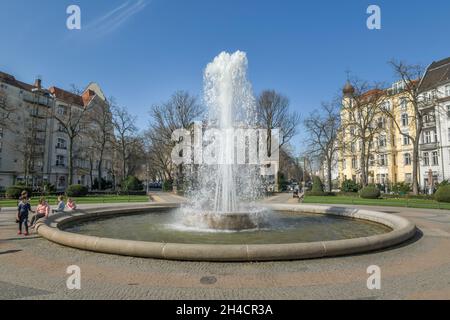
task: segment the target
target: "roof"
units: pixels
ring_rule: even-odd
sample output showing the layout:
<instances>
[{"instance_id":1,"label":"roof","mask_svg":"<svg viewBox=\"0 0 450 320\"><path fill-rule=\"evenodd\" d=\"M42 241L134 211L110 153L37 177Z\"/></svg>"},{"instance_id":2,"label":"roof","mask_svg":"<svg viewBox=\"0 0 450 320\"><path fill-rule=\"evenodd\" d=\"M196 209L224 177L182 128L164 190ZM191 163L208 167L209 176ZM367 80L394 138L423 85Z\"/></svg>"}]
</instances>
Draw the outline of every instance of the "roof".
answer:
<instances>
[{"instance_id":1,"label":"roof","mask_svg":"<svg viewBox=\"0 0 450 320\"><path fill-rule=\"evenodd\" d=\"M74 104L80 106L87 106L91 101L99 92L103 95L99 86L95 83L91 83L82 95L79 95L54 86L51 87L47 90L52 94L58 99L70 104ZM31 92L36 86L19 81L13 76L9 74L0 71L0 81L12 86Z\"/></svg>"},{"instance_id":2,"label":"roof","mask_svg":"<svg viewBox=\"0 0 450 320\"><path fill-rule=\"evenodd\" d=\"M79 95L73 93L54 86L53 86L49 88L49 91L58 99L71 104L75 104L80 106L84 106L85 105L82 97Z\"/></svg>"},{"instance_id":3,"label":"roof","mask_svg":"<svg viewBox=\"0 0 450 320\"><path fill-rule=\"evenodd\" d=\"M420 91L426 91L431 89L442 83L449 82L450 80L450 57L445 59L432 63L427 69L423 79L420 87Z\"/></svg>"},{"instance_id":4,"label":"roof","mask_svg":"<svg viewBox=\"0 0 450 320\"><path fill-rule=\"evenodd\" d=\"M11 75L0 71L0 80L5 83L19 88L23 90L30 91L34 88L34 86L20 81L16 80L14 76Z\"/></svg>"}]
</instances>

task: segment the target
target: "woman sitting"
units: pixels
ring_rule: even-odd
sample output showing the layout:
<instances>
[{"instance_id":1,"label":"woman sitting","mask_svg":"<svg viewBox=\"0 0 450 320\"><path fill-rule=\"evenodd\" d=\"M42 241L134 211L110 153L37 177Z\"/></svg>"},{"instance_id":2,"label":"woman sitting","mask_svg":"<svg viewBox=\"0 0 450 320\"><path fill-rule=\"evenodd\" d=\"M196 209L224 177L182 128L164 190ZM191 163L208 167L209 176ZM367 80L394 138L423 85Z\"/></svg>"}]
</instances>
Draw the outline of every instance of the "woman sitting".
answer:
<instances>
[{"instance_id":1,"label":"woman sitting","mask_svg":"<svg viewBox=\"0 0 450 320\"><path fill-rule=\"evenodd\" d=\"M34 227L37 221L42 218L47 217L49 216L50 212L50 207L46 201L44 197L41 197L39 201L39 205L37 206L36 213L32 218L32 219L29 226Z\"/></svg>"}]
</instances>

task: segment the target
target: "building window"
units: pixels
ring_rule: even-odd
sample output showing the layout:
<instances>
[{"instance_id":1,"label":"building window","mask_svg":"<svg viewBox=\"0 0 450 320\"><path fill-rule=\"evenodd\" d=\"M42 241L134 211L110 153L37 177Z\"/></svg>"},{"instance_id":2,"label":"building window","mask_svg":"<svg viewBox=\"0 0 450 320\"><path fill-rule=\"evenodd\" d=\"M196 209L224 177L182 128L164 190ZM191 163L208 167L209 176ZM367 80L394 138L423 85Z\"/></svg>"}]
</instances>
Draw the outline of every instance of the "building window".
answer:
<instances>
[{"instance_id":1,"label":"building window","mask_svg":"<svg viewBox=\"0 0 450 320\"><path fill-rule=\"evenodd\" d=\"M66 140L61 138L58 138L56 148L59 149L67 149L67 147Z\"/></svg>"},{"instance_id":2,"label":"building window","mask_svg":"<svg viewBox=\"0 0 450 320\"><path fill-rule=\"evenodd\" d=\"M58 180L58 187L63 188L66 186L66 178L64 176L60 176Z\"/></svg>"},{"instance_id":3,"label":"building window","mask_svg":"<svg viewBox=\"0 0 450 320\"><path fill-rule=\"evenodd\" d=\"M423 155L423 161L425 166L429 166L430 163L429 154L428 152L424 152Z\"/></svg>"},{"instance_id":4,"label":"building window","mask_svg":"<svg viewBox=\"0 0 450 320\"><path fill-rule=\"evenodd\" d=\"M356 145L353 141L351 144L351 151L352 153L356 152Z\"/></svg>"},{"instance_id":5,"label":"building window","mask_svg":"<svg viewBox=\"0 0 450 320\"><path fill-rule=\"evenodd\" d=\"M424 136L424 143L426 144L430 144L432 142L431 139L431 131L425 131Z\"/></svg>"},{"instance_id":6,"label":"building window","mask_svg":"<svg viewBox=\"0 0 450 320\"><path fill-rule=\"evenodd\" d=\"M356 169L357 167L357 157L353 157L352 160L352 169Z\"/></svg>"},{"instance_id":7,"label":"building window","mask_svg":"<svg viewBox=\"0 0 450 320\"><path fill-rule=\"evenodd\" d=\"M410 138L409 136L405 136L404 134L403 139L403 145L410 145Z\"/></svg>"},{"instance_id":8,"label":"building window","mask_svg":"<svg viewBox=\"0 0 450 320\"><path fill-rule=\"evenodd\" d=\"M401 118L402 126L408 126L409 124L409 119L408 114L404 113L405 114L402 114Z\"/></svg>"},{"instance_id":9,"label":"building window","mask_svg":"<svg viewBox=\"0 0 450 320\"><path fill-rule=\"evenodd\" d=\"M450 96L450 85L446 85L445 88L445 94L447 97Z\"/></svg>"},{"instance_id":10,"label":"building window","mask_svg":"<svg viewBox=\"0 0 450 320\"><path fill-rule=\"evenodd\" d=\"M404 98L402 98L400 103L401 109L402 111L406 111L407 109L407 100Z\"/></svg>"},{"instance_id":11,"label":"building window","mask_svg":"<svg viewBox=\"0 0 450 320\"><path fill-rule=\"evenodd\" d=\"M353 137L355 134L355 130L352 126L352 128L350 128L350 133Z\"/></svg>"},{"instance_id":12,"label":"building window","mask_svg":"<svg viewBox=\"0 0 450 320\"><path fill-rule=\"evenodd\" d=\"M438 153L439 152L435 151L433 152L432 153L432 165L435 166L439 165Z\"/></svg>"},{"instance_id":13,"label":"building window","mask_svg":"<svg viewBox=\"0 0 450 320\"><path fill-rule=\"evenodd\" d=\"M384 117L380 117L378 120L378 128L383 129L387 128L386 127L386 119Z\"/></svg>"},{"instance_id":14,"label":"building window","mask_svg":"<svg viewBox=\"0 0 450 320\"><path fill-rule=\"evenodd\" d=\"M59 105L57 109L57 114L61 116L67 115L66 114L66 107L62 105Z\"/></svg>"},{"instance_id":15,"label":"building window","mask_svg":"<svg viewBox=\"0 0 450 320\"><path fill-rule=\"evenodd\" d=\"M450 143L450 128L448 128L448 140Z\"/></svg>"},{"instance_id":16,"label":"building window","mask_svg":"<svg viewBox=\"0 0 450 320\"><path fill-rule=\"evenodd\" d=\"M448 105L446 106L447 110L447 116L450 120L450 105Z\"/></svg>"},{"instance_id":17,"label":"building window","mask_svg":"<svg viewBox=\"0 0 450 320\"><path fill-rule=\"evenodd\" d=\"M404 165L407 166L411 165L411 154L409 153L405 153L404 156Z\"/></svg>"},{"instance_id":18,"label":"building window","mask_svg":"<svg viewBox=\"0 0 450 320\"><path fill-rule=\"evenodd\" d=\"M386 147L387 143L386 136L380 136L378 142L379 140L379 147Z\"/></svg>"},{"instance_id":19,"label":"building window","mask_svg":"<svg viewBox=\"0 0 450 320\"><path fill-rule=\"evenodd\" d=\"M56 158L56 166L64 167L63 166L65 165L65 161L63 160L65 160L63 155L57 155Z\"/></svg>"},{"instance_id":20,"label":"building window","mask_svg":"<svg viewBox=\"0 0 450 320\"><path fill-rule=\"evenodd\" d=\"M66 132L66 130L64 126L60 123L58 123L58 131L61 132Z\"/></svg>"},{"instance_id":21,"label":"building window","mask_svg":"<svg viewBox=\"0 0 450 320\"><path fill-rule=\"evenodd\" d=\"M374 155L370 155L369 158L369 166L371 167L375 166L375 159Z\"/></svg>"},{"instance_id":22,"label":"building window","mask_svg":"<svg viewBox=\"0 0 450 320\"><path fill-rule=\"evenodd\" d=\"M383 154L379 156L379 165L382 166L388 166L388 159L387 154Z\"/></svg>"},{"instance_id":23,"label":"building window","mask_svg":"<svg viewBox=\"0 0 450 320\"><path fill-rule=\"evenodd\" d=\"M412 181L412 174L410 173L406 173L405 176L405 183L411 183Z\"/></svg>"}]
</instances>

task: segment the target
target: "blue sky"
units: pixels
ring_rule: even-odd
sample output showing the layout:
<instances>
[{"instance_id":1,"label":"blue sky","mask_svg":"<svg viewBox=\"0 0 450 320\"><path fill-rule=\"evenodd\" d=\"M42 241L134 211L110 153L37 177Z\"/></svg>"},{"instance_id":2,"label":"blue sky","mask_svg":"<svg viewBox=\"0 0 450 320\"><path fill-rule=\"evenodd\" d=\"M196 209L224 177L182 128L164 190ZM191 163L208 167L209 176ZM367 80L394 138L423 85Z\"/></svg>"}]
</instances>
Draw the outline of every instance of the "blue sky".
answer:
<instances>
[{"instance_id":1,"label":"blue sky","mask_svg":"<svg viewBox=\"0 0 450 320\"><path fill-rule=\"evenodd\" d=\"M31 83L36 75L42 75L45 86L54 85L67 89L72 84L82 87L92 81L99 82L107 96L114 96L119 103L138 116L138 125L143 129L149 121L148 109L151 105L168 99L175 90L182 89L200 96L202 89L202 74L206 64L222 51L247 51L249 62L249 77L256 93L271 87L289 97L293 108L305 116L325 101L332 99L345 82L347 69L362 79L391 82L394 78L386 62L393 58L424 64L450 56L450 2L446 0L416 1L398 0L394 1L362 0L333 1L197 0L89 0L78 1L54 0L0 0L0 70L14 75L20 80ZM371 4L380 5L382 12L382 29L374 31L366 28L366 9ZM68 30L66 26L66 8L73 3L81 7L82 31ZM292 142L300 150L302 135Z\"/></svg>"}]
</instances>

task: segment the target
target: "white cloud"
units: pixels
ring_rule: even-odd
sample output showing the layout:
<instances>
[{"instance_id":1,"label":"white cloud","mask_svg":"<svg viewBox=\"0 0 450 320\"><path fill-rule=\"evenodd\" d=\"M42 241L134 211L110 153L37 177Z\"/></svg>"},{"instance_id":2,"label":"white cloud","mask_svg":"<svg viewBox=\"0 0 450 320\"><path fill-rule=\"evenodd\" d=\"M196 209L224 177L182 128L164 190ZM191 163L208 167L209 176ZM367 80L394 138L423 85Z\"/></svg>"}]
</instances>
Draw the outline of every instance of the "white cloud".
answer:
<instances>
[{"instance_id":1,"label":"white cloud","mask_svg":"<svg viewBox=\"0 0 450 320\"><path fill-rule=\"evenodd\" d=\"M134 15L142 11L149 3L145 0L138 0L136 1L129 1L113 9L91 22L83 29L88 32L94 32L98 36L102 36L112 32L116 30Z\"/></svg>"}]
</instances>

